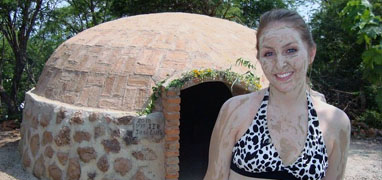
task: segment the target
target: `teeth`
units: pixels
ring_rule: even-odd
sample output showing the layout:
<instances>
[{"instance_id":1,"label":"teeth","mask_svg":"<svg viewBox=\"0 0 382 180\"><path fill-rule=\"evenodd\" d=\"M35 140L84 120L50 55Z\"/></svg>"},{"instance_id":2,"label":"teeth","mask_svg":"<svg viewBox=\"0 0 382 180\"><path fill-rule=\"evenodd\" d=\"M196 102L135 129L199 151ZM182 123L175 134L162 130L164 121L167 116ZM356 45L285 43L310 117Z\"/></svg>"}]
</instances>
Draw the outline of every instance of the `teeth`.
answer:
<instances>
[{"instance_id":1,"label":"teeth","mask_svg":"<svg viewBox=\"0 0 382 180\"><path fill-rule=\"evenodd\" d=\"M282 74L276 74L276 76L280 78L284 78L290 75L292 73L290 72Z\"/></svg>"}]
</instances>

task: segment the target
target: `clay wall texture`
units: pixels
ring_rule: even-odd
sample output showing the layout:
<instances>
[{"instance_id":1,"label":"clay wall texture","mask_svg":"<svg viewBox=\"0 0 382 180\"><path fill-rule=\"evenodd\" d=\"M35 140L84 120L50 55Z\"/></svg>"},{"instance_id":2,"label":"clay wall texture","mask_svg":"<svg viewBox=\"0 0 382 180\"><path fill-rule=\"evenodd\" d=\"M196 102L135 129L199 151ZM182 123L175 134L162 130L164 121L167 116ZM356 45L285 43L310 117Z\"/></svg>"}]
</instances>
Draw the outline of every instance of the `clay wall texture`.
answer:
<instances>
[{"instance_id":1,"label":"clay wall texture","mask_svg":"<svg viewBox=\"0 0 382 180\"><path fill-rule=\"evenodd\" d=\"M22 138L19 146L22 157L22 164L27 171L32 172L37 178L47 178L55 180L70 179L74 180L83 179L100 179L104 180L127 179L164 179L165 174L164 163L164 138L163 127L157 127L164 124L164 119L160 112L152 114L147 117L135 117L125 112L117 111L102 112L89 108L80 108L73 106L69 106L28 93L26 97L26 108L24 111L24 119L21 130ZM151 127L143 127L141 126L151 125Z\"/></svg>"},{"instance_id":2,"label":"clay wall texture","mask_svg":"<svg viewBox=\"0 0 382 180\"><path fill-rule=\"evenodd\" d=\"M84 31L60 45L49 59L44 68L36 87L26 94L19 150L22 156L22 163L25 169L41 179L65 180L70 179L76 180L81 179L117 180L121 179L154 180L162 179L175 180L179 178L179 158L180 90L207 81L219 81L227 83L223 77L186 82L183 87L171 88L158 99L154 112L146 116L140 116L136 113L145 107L152 93L152 87L164 80L170 81L181 77L182 73L198 69L230 70L239 73L245 73L248 69L234 64L239 57L249 60L257 67L255 72L260 78L260 83L264 86L267 82L256 59L256 40L255 31L233 22L201 15L182 13L162 13L128 17L105 23ZM235 87L234 95L246 92L244 87Z\"/></svg>"},{"instance_id":3,"label":"clay wall texture","mask_svg":"<svg viewBox=\"0 0 382 180\"><path fill-rule=\"evenodd\" d=\"M102 24L84 31L65 42L58 48L47 62L36 87L33 93L54 100L83 107L92 107L128 111L138 111L144 106L152 92L151 88L157 83L163 80L178 78L182 73L196 69L204 69L208 68L220 70L224 70L231 67L233 71L243 73L247 71L245 67L235 66L235 61L239 58L250 60L257 66L256 73L261 77L261 81L265 81L261 69L256 60L256 40L255 31L233 22L201 15L181 13L162 13L156 14L143 15L120 19Z\"/></svg>"}]
</instances>

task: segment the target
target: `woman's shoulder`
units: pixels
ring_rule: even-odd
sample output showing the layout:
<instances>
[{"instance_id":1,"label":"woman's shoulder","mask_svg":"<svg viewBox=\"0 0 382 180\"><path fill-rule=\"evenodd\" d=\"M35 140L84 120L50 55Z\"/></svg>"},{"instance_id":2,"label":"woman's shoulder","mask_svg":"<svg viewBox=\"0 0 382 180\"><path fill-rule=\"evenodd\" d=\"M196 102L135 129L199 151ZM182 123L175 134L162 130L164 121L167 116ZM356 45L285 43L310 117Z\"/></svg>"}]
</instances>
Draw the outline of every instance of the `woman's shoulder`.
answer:
<instances>
[{"instance_id":1,"label":"woman's shoulder","mask_svg":"<svg viewBox=\"0 0 382 180\"><path fill-rule=\"evenodd\" d=\"M245 94L234 96L227 100L223 105L223 107L225 106L232 107L243 106L248 105L249 102L251 105L256 104L260 104L264 96L266 89L260 89L260 90L253 92Z\"/></svg>"},{"instance_id":2,"label":"woman's shoulder","mask_svg":"<svg viewBox=\"0 0 382 180\"><path fill-rule=\"evenodd\" d=\"M220 110L219 117L218 119L219 123L217 124L225 125L234 129L235 132L237 132L243 124L247 124L247 121L253 119L254 114L255 114L254 110L259 108L256 106L260 106L262 100L264 95L265 90L262 89L257 91L246 94L240 95L235 96L227 100L223 105Z\"/></svg>"},{"instance_id":3,"label":"woman's shoulder","mask_svg":"<svg viewBox=\"0 0 382 180\"><path fill-rule=\"evenodd\" d=\"M347 129L350 131L350 122L349 118L344 111L326 102L319 98L313 98L314 107L315 107L320 123L324 123L328 125L326 126L334 131L337 131Z\"/></svg>"}]
</instances>

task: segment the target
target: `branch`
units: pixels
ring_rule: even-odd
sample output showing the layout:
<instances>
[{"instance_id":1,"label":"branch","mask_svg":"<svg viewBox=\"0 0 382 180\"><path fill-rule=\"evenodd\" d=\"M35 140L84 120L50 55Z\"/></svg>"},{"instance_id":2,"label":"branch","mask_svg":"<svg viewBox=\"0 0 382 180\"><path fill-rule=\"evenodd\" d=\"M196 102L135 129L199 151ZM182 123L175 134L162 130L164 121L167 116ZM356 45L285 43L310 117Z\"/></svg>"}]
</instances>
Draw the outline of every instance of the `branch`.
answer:
<instances>
[{"instance_id":1,"label":"branch","mask_svg":"<svg viewBox=\"0 0 382 180\"><path fill-rule=\"evenodd\" d=\"M232 16L224 18L230 20L232 20L234 18L240 22L238 23L244 24L240 18L235 15Z\"/></svg>"},{"instance_id":2,"label":"branch","mask_svg":"<svg viewBox=\"0 0 382 180\"><path fill-rule=\"evenodd\" d=\"M13 23L11 18L10 15L11 14L8 14L7 19L7 23L6 30L4 30L6 37L9 43L12 47L13 48L15 49L13 50L17 50L17 40L15 27L15 23Z\"/></svg>"},{"instance_id":3,"label":"branch","mask_svg":"<svg viewBox=\"0 0 382 180\"><path fill-rule=\"evenodd\" d=\"M211 11L210 17L211 16L215 16L216 14L216 12L218 8L223 2L223 0L220 0L216 5Z\"/></svg>"},{"instance_id":4,"label":"branch","mask_svg":"<svg viewBox=\"0 0 382 180\"><path fill-rule=\"evenodd\" d=\"M0 95L1 99L7 106L10 112L16 112L15 108L14 103L9 96L1 84L0 87Z\"/></svg>"},{"instance_id":5,"label":"branch","mask_svg":"<svg viewBox=\"0 0 382 180\"><path fill-rule=\"evenodd\" d=\"M109 1L106 1L106 2L103 12L103 16L102 23L106 21L107 9L109 9Z\"/></svg>"},{"instance_id":6,"label":"branch","mask_svg":"<svg viewBox=\"0 0 382 180\"><path fill-rule=\"evenodd\" d=\"M98 25L97 20L96 14L95 13L95 9L94 11L95 7L93 0L90 0L90 7L89 5L92 16L92 18L93 26L94 26Z\"/></svg>"},{"instance_id":7,"label":"branch","mask_svg":"<svg viewBox=\"0 0 382 180\"><path fill-rule=\"evenodd\" d=\"M0 63L0 85L4 84L2 83L3 81L2 82L3 78L3 67L4 63L5 47L5 41L4 34L2 38L3 40L2 44L3 43L1 58ZM1 106L1 102L0 100L0 104Z\"/></svg>"},{"instance_id":8,"label":"branch","mask_svg":"<svg viewBox=\"0 0 382 180\"><path fill-rule=\"evenodd\" d=\"M42 0L38 0L36 6L35 10L31 18L30 19L30 26L28 28L25 36L26 40L28 40L31 32L35 23L36 18L40 10L41 10Z\"/></svg>"},{"instance_id":9,"label":"branch","mask_svg":"<svg viewBox=\"0 0 382 180\"><path fill-rule=\"evenodd\" d=\"M26 63L26 69L25 67L27 75L29 81L34 85L36 84L35 78L32 70L32 66L31 68L32 65L28 63Z\"/></svg>"},{"instance_id":10,"label":"branch","mask_svg":"<svg viewBox=\"0 0 382 180\"><path fill-rule=\"evenodd\" d=\"M360 93L358 92L348 92L335 89L329 89L332 91L344 94L353 95L357 95Z\"/></svg>"},{"instance_id":11,"label":"branch","mask_svg":"<svg viewBox=\"0 0 382 180\"><path fill-rule=\"evenodd\" d=\"M227 13L231 7L231 4L229 0L228 2L228 6L224 13L222 18L224 19Z\"/></svg>"}]
</instances>

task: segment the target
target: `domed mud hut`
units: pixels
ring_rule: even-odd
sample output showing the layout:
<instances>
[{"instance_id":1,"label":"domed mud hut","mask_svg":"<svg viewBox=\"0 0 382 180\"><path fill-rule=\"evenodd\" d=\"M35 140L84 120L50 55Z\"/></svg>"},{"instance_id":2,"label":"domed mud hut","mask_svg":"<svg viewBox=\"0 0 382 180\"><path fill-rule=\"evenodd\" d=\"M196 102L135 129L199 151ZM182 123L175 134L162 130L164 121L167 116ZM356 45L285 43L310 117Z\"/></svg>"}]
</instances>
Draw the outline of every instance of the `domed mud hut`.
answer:
<instances>
[{"instance_id":1,"label":"domed mud hut","mask_svg":"<svg viewBox=\"0 0 382 180\"><path fill-rule=\"evenodd\" d=\"M193 176L198 180L206 171L210 136L221 105L230 97L255 90L266 83L260 68L256 61L255 31L233 22L201 15L182 13L160 13L124 18L102 24L84 31L60 45L47 62L36 87L26 94L21 131L22 137L19 148L22 155L22 163L24 168L39 178L57 180L76 179L149 179L153 180L168 179L180 179ZM242 65L235 65L238 58L249 60L257 67L252 77L247 72L248 68Z\"/></svg>"}]
</instances>

